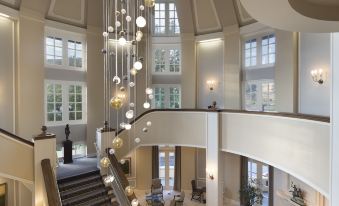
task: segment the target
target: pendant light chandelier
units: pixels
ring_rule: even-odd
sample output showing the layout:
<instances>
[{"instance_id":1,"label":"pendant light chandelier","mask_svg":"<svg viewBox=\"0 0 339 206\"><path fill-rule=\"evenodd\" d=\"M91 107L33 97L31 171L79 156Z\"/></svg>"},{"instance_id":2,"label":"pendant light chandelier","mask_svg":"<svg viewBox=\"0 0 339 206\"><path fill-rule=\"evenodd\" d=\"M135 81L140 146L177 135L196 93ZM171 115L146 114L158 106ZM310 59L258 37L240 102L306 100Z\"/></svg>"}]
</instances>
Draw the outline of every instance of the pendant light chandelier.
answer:
<instances>
[{"instance_id":1,"label":"pendant light chandelier","mask_svg":"<svg viewBox=\"0 0 339 206\"><path fill-rule=\"evenodd\" d=\"M155 0L103 0L103 32L104 46L102 50L104 58L104 117L110 127L115 127L117 132L120 129L131 130L132 128L131 122L135 120L137 112L136 110L139 105L137 101L136 94L138 85L145 84L145 101L139 104L146 109L150 108L150 101L153 97L153 90L149 87L148 74L148 65L147 60L149 52L149 28L152 10L155 4ZM116 135L112 141L112 149L110 151L111 154L122 147L124 143L123 139ZM138 73L145 69L146 78L145 83L141 82L137 82ZM104 167L109 167L107 157L103 157L100 164ZM136 145L142 140L138 137L134 137ZM116 125L110 125L115 117ZM130 188L128 188L128 194L131 193ZM147 126L151 125L149 120ZM131 203L136 204L137 200ZM142 48L146 52L142 52L141 52ZM142 53L146 54L142 57ZM135 135L135 127L133 127Z\"/></svg>"}]
</instances>

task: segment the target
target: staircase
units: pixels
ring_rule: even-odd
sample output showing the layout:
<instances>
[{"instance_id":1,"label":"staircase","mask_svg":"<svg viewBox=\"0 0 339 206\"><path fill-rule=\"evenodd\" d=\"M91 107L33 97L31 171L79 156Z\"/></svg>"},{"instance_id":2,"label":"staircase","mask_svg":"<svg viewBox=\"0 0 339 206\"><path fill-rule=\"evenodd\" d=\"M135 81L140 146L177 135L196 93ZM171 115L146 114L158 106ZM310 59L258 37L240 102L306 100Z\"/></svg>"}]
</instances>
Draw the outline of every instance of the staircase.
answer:
<instances>
[{"instance_id":1,"label":"staircase","mask_svg":"<svg viewBox=\"0 0 339 206\"><path fill-rule=\"evenodd\" d=\"M58 186L62 203L63 206L113 206L119 206L119 205L111 187L104 184L102 177L99 170L90 172L67 178L58 180Z\"/></svg>"}]
</instances>

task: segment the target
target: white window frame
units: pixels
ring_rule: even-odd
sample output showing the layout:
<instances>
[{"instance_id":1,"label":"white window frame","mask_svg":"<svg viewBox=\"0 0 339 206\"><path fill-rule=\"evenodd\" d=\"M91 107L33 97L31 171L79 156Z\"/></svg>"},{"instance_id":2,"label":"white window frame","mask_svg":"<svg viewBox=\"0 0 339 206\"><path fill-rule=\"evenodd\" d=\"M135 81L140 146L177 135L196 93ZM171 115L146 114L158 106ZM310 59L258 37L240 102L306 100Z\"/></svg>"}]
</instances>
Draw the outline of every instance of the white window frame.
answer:
<instances>
[{"instance_id":1,"label":"white window frame","mask_svg":"<svg viewBox=\"0 0 339 206\"><path fill-rule=\"evenodd\" d=\"M182 105L182 92L181 85L179 84L153 84L152 87L153 87L153 91L155 91L155 88L164 88L165 99L164 102L165 108L162 109L180 109ZM180 108L170 108L170 88L173 88L171 87L175 87L179 89L180 91L179 98L180 96L179 107ZM154 98L152 100L152 108L156 109L155 106L155 93L152 94L154 94Z\"/></svg>"},{"instance_id":2,"label":"white window frame","mask_svg":"<svg viewBox=\"0 0 339 206\"><path fill-rule=\"evenodd\" d=\"M182 54L181 45L179 44L153 44L152 47L152 74L155 75L181 75L182 67ZM155 53L157 49L163 49L166 51L165 56L165 71L163 72L156 72L155 69L156 64L155 63ZM169 56L169 52L171 49L175 49L179 50L179 72L170 72Z\"/></svg>"},{"instance_id":3,"label":"white window frame","mask_svg":"<svg viewBox=\"0 0 339 206\"><path fill-rule=\"evenodd\" d=\"M180 30L180 26L179 17L178 20L179 33L173 33L169 32L170 30L170 24L169 9L169 5L170 3L174 3L175 5L177 18L178 16L176 1L174 0L156 0L156 3L164 3L165 5L165 33L156 33L155 30L156 26L155 25L155 16L153 16L152 21L152 28L153 26L152 32L153 36L158 37L175 36L180 36L181 32Z\"/></svg>"},{"instance_id":4,"label":"white window frame","mask_svg":"<svg viewBox=\"0 0 339 206\"><path fill-rule=\"evenodd\" d=\"M85 34L73 32L46 26L45 28L44 43L44 64L45 68L62 69L69 70L82 71L86 71L87 69L87 49L86 38ZM46 57L46 38L48 37L54 37L61 38L63 46L62 47L62 54L63 56L61 65L53 64L48 63ZM69 67L68 52L68 42L69 40L77 42L81 42L82 46L82 67L70 66Z\"/></svg>"},{"instance_id":5,"label":"white window frame","mask_svg":"<svg viewBox=\"0 0 339 206\"><path fill-rule=\"evenodd\" d=\"M261 80L254 80L244 81L243 84L243 92L242 90L243 96L242 94L243 100L243 109L249 111L263 111L262 108L263 101L262 92L262 84L265 83L275 83L273 79L263 79ZM252 83L257 85L257 97L256 108L254 109L247 109L246 106L246 84L248 83ZM276 110L276 97L275 95L274 107ZM264 111L267 112L276 112L274 111ZM259 84L260 86L259 88L258 86Z\"/></svg>"},{"instance_id":6,"label":"white window frame","mask_svg":"<svg viewBox=\"0 0 339 206\"><path fill-rule=\"evenodd\" d=\"M74 125L83 124L87 124L87 86L85 82L73 81L50 80L45 80L44 85L44 117L45 125L48 126L59 126L67 124ZM62 87L62 111L63 115L62 117L62 121L47 121L47 85L50 84L60 84ZM70 85L74 85L81 86L82 88L82 120L69 120L69 87Z\"/></svg>"},{"instance_id":7,"label":"white window frame","mask_svg":"<svg viewBox=\"0 0 339 206\"><path fill-rule=\"evenodd\" d=\"M275 32L273 31L266 31L258 34L245 36L242 40L242 67L244 70L248 70L273 67L275 66L275 63L267 64L262 64L262 38L266 36L268 36L272 34L275 35ZM246 68L245 60L246 62L245 53L245 45L247 41L252 40L252 39L256 39L256 46L257 44L256 51L256 63L258 63L254 66L247 66ZM275 61L276 63L277 52L275 46ZM275 45L277 45L277 38L275 41Z\"/></svg>"}]
</instances>

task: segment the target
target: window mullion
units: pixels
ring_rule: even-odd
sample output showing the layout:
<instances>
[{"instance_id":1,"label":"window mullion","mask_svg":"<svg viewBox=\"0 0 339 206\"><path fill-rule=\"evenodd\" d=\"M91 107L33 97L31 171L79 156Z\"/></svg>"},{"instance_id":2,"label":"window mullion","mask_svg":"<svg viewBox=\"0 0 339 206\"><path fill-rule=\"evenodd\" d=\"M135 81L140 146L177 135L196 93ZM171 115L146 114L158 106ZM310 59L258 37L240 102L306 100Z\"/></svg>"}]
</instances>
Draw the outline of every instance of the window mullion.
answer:
<instances>
[{"instance_id":1,"label":"window mullion","mask_svg":"<svg viewBox=\"0 0 339 206\"><path fill-rule=\"evenodd\" d=\"M68 109L67 111L68 107L68 100L69 102L68 97L69 85L67 84L63 84L62 86L63 102L63 112L62 119L63 117L63 122L65 122L69 120Z\"/></svg>"}]
</instances>

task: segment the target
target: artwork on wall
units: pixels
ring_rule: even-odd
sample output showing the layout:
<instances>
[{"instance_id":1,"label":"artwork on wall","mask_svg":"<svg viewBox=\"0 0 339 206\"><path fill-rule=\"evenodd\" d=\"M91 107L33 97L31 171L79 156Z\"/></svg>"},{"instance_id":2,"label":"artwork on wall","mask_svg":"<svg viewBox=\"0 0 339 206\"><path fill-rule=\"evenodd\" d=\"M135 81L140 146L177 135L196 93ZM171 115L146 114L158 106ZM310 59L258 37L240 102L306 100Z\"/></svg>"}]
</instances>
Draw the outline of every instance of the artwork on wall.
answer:
<instances>
[{"instance_id":1,"label":"artwork on wall","mask_svg":"<svg viewBox=\"0 0 339 206\"><path fill-rule=\"evenodd\" d=\"M7 184L5 183L1 184L0 185L0 206L6 206L7 200Z\"/></svg>"},{"instance_id":2,"label":"artwork on wall","mask_svg":"<svg viewBox=\"0 0 339 206\"><path fill-rule=\"evenodd\" d=\"M129 157L130 158L125 158L120 161L120 165L124 173L127 177L130 177L131 175L131 158Z\"/></svg>"}]
</instances>

